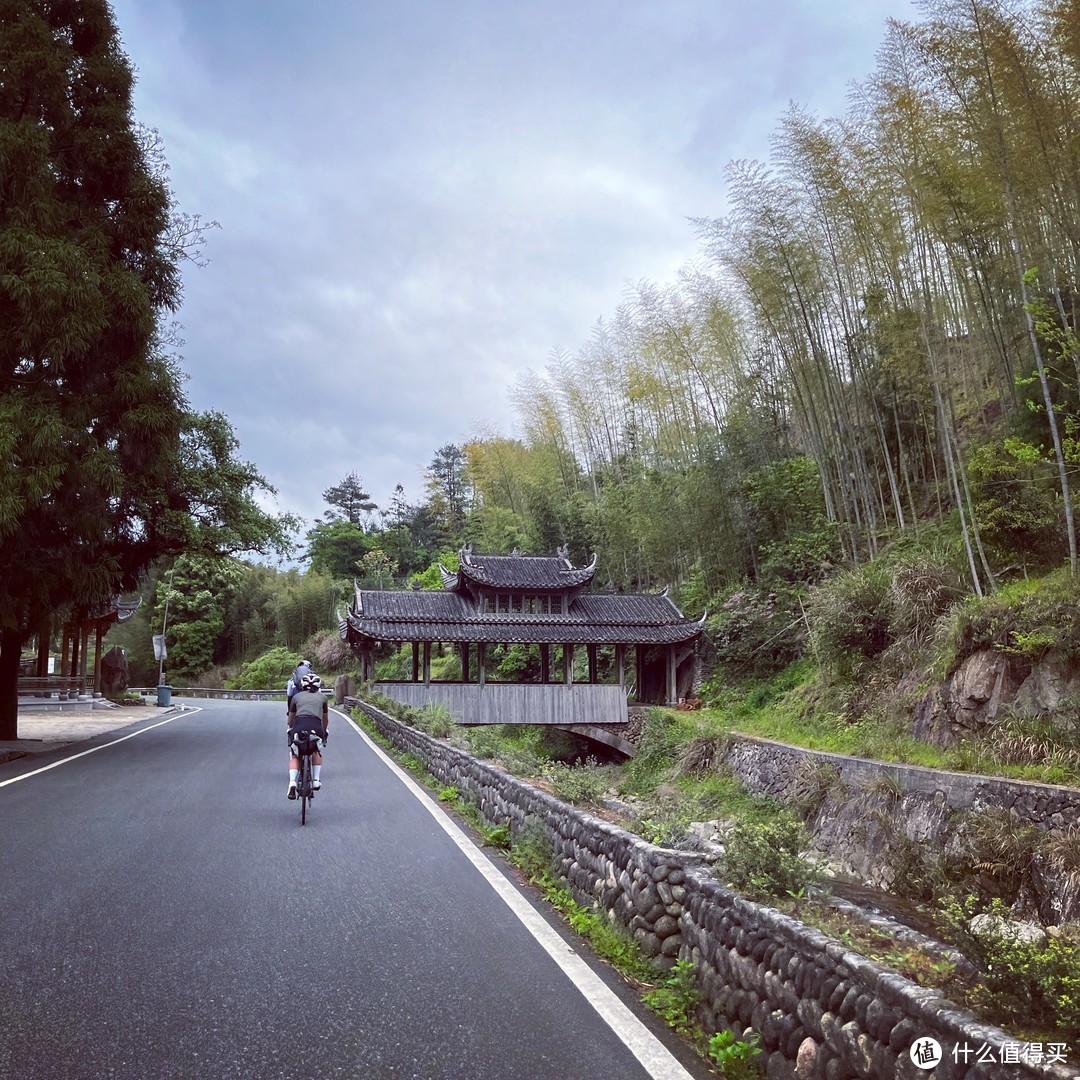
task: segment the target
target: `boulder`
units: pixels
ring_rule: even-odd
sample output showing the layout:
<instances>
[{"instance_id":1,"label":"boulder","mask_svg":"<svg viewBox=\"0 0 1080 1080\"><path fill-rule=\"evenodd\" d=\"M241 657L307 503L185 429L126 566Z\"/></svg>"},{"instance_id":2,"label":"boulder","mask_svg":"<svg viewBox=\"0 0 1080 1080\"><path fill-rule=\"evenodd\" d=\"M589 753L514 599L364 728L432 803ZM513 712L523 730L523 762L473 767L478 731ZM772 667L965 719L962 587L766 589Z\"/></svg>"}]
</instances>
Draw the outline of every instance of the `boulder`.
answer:
<instances>
[{"instance_id":1,"label":"boulder","mask_svg":"<svg viewBox=\"0 0 1080 1080\"><path fill-rule=\"evenodd\" d=\"M119 646L115 646L103 656L101 664L101 685L97 688L105 697L116 697L125 693L129 685L129 669L126 654Z\"/></svg>"},{"instance_id":2,"label":"boulder","mask_svg":"<svg viewBox=\"0 0 1080 1080\"><path fill-rule=\"evenodd\" d=\"M335 703L339 706L343 705L346 697L352 697L356 695L356 683L354 678L350 675L343 674L338 676L335 682L334 693Z\"/></svg>"},{"instance_id":3,"label":"boulder","mask_svg":"<svg viewBox=\"0 0 1080 1080\"><path fill-rule=\"evenodd\" d=\"M1003 705L1010 704L1016 696L1021 680L1013 659L992 649L980 649L964 659L944 683L930 690L916 706L914 712L914 735L941 744L950 744L963 737L979 733L996 720Z\"/></svg>"},{"instance_id":4,"label":"boulder","mask_svg":"<svg viewBox=\"0 0 1080 1080\"><path fill-rule=\"evenodd\" d=\"M1043 928L1031 922L1007 920L988 913L974 915L969 924L970 932L979 937L989 937L1022 943L1044 944L1048 938Z\"/></svg>"},{"instance_id":5,"label":"boulder","mask_svg":"<svg viewBox=\"0 0 1080 1080\"><path fill-rule=\"evenodd\" d=\"M1071 700L1080 699L1080 660L1051 653L1034 665L1030 673L1017 690L1013 704L1016 711L1022 715L1037 716L1052 714L1059 710Z\"/></svg>"}]
</instances>

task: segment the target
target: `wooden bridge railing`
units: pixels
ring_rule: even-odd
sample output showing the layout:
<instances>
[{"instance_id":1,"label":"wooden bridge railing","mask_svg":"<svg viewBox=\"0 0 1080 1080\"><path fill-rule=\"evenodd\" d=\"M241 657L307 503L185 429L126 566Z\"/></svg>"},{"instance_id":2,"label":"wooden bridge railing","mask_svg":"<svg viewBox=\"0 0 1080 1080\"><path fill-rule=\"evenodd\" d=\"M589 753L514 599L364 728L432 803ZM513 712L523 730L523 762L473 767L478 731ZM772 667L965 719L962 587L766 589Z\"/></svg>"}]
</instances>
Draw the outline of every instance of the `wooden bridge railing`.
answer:
<instances>
[{"instance_id":1,"label":"wooden bridge railing","mask_svg":"<svg viewBox=\"0 0 1080 1080\"><path fill-rule=\"evenodd\" d=\"M48 698L73 699L92 694L94 689L94 676L70 675L49 675L45 676L17 676L17 690L19 698Z\"/></svg>"}]
</instances>

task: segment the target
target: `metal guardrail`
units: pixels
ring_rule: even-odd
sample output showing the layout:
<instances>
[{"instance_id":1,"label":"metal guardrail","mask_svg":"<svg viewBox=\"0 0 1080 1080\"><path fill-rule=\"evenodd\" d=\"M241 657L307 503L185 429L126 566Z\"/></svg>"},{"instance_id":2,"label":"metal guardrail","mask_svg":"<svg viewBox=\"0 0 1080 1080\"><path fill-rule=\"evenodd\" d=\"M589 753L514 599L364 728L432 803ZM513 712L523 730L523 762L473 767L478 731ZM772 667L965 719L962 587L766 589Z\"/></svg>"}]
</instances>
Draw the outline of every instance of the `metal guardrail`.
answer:
<instances>
[{"instance_id":1,"label":"metal guardrail","mask_svg":"<svg viewBox=\"0 0 1080 1080\"><path fill-rule=\"evenodd\" d=\"M253 690L171 686L171 697L188 697L229 700L285 700L286 694L284 689ZM144 696L156 696L158 691L157 685L152 687L130 687L127 692ZM322 694L333 695L333 687L322 686Z\"/></svg>"}]
</instances>

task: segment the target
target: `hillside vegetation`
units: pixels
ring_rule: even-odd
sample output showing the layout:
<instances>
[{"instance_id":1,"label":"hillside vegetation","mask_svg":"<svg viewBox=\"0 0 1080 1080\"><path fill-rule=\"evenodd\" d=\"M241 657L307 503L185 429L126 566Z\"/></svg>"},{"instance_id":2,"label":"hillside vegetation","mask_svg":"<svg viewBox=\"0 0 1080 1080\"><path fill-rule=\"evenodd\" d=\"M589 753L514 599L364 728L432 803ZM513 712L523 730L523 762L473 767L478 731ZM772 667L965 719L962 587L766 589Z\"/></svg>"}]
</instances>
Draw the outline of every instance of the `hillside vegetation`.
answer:
<instances>
[{"instance_id":1,"label":"hillside vegetation","mask_svg":"<svg viewBox=\"0 0 1080 1080\"><path fill-rule=\"evenodd\" d=\"M927 645L940 617L964 596L991 597L1012 582L1077 562L1072 490L1080 415L1080 358L1075 331L1080 244L1080 16L1072 2L929 4L918 22L888 24L875 71L852 92L847 114L822 120L795 107L779 121L769 162L733 162L724 177L730 215L696 221L700 255L668 283L640 282L580 349L561 351L515 387L523 437L488 434L434 452L422 500L411 504L400 486L386 507L377 508L355 472L324 492L329 509L306 533L306 573L231 566L231 578L201 583L221 619L176 659L192 674L216 663L236 665L275 643L296 649L316 628L330 629L355 577L385 586L427 573L437 557L468 540L479 551L553 552L564 541L579 564L597 551L603 584L621 591L675 586L687 613L712 612L711 633L726 671L766 676L812 648L838 678L858 679L867 662L899 672L909 647ZM208 573L191 562L183 572L187 595ZM164 610L161 585L151 599L155 619ZM1038 637L1005 643L1032 653ZM845 623L846 604L858 610L858 622Z\"/></svg>"}]
</instances>

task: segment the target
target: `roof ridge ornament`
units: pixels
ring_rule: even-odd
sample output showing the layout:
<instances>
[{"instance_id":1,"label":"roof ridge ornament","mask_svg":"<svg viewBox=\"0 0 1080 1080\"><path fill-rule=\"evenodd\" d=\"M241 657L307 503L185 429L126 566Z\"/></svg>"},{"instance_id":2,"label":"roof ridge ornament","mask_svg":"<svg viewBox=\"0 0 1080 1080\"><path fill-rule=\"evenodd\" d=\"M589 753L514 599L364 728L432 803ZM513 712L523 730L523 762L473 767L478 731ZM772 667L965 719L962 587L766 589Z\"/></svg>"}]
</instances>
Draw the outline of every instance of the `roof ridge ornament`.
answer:
<instances>
[{"instance_id":1,"label":"roof ridge ornament","mask_svg":"<svg viewBox=\"0 0 1080 1080\"><path fill-rule=\"evenodd\" d=\"M473 556L473 547L471 541L470 543L464 544L460 550L459 554L461 561L467 565L473 565L472 554Z\"/></svg>"},{"instance_id":2,"label":"roof ridge ornament","mask_svg":"<svg viewBox=\"0 0 1080 1080\"><path fill-rule=\"evenodd\" d=\"M556 549L556 556L566 562L568 566L570 566L569 553L569 548L568 544L564 544Z\"/></svg>"}]
</instances>

